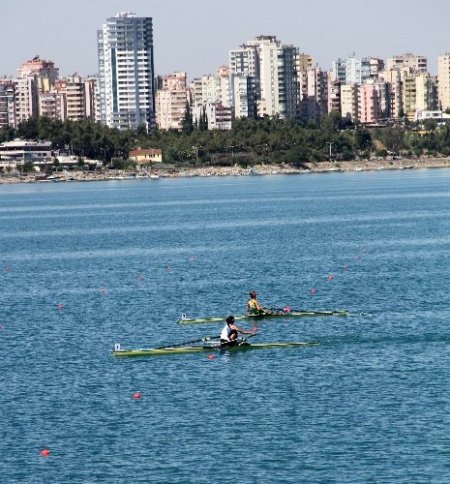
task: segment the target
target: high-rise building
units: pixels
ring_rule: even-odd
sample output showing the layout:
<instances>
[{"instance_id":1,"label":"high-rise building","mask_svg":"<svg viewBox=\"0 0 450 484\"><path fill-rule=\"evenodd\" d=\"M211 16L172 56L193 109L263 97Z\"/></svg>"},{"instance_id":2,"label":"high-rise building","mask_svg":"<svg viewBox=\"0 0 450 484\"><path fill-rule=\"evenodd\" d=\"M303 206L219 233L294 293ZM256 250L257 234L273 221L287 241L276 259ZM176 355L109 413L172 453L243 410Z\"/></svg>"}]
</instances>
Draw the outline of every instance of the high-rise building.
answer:
<instances>
[{"instance_id":1,"label":"high-rise building","mask_svg":"<svg viewBox=\"0 0 450 484\"><path fill-rule=\"evenodd\" d=\"M438 61L438 73L439 99L440 109L443 111L450 109L450 53L446 53L439 56Z\"/></svg>"},{"instance_id":2,"label":"high-rise building","mask_svg":"<svg viewBox=\"0 0 450 484\"><path fill-rule=\"evenodd\" d=\"M402 71L413 72L417 71L422 72L427 72L427 59L425 56L415 55L411 53L406 53L406 54L395 56L388 58L386 66L387 70L396 68L402 70Z\"/></svg>"},{"instance_id":3,"label":"high-rise building","mask_svg":"<svg viewBox=\"0 0 450 484\"><path fill-rule=\"evenodd\" d=\"M17 124L26 120L30 117L42 115L40 111L39 100L39 95L45 93L49 93L54 83L58 79L59 73L59 69L55 67L53 62L40 59L37 55L31 60L24 62L18 70L17 75L17 83L15 96Z\"/></svg>"},{"instance_id":4,"label":"high-rise building","mask_svg":"<svg viewBox=\"0 0 450 484\"><path fill-rule=\"evenodd\" d=\"M358 85L356 84L341 85L341 116L353 122L358 122Z\"/></svg>"},{"instance_id":5,"label":"high-rise building","mask_svg":"<svg viewBox=\"0 0 450 484\"><path fill-rule=\"evenodd\" d=\"M363 84L371 79L376 79L379 73L384 67L384 62L380 59L369 57L358 58L354 55L343 59L340 58L333 62L333 76L335 80L339 80L343 84Z\"/></svg>"},{"instance_id":6,"label":"high-rise building","mask_svg":"<svg viewBox=\"0 0 450 484\"><path fill-rule=\"evenodd\" d=\"M397 68L394 68L380 72L379 79L385 82L389 85L389 94L387 114L386 117L400 118L404 116L403 95L403 91L402 72Z\"/></svg>"},{"instance_id":7,"label":"high-rise building","mask_svg":"<svg viewBox=\"0 0 450 484\"><path fill-rule=\"evenodd\" d=\"M291 118L296 116L298 108L298 88L297 65L298 49L292 46L282 45L275 36L259 36L240 47L230 51L229 62L231 74L253 77L254 81L256 104L258 117L278 115L282 118Z\"/></svg>"},{"instance_id":8,"label":"high-rise building","mask_svg":"<svg viewBox=\"0 0 450 484\"><path fill-rule=\"evenodd\" d=\"M132 12L122 12L113 17L107 19L101 30L97 34L98 42L100 121L111 127L122 129L134 129L141 125L145 125L147 129L153 126L155 121L154 52L153 47L153 34L152 17L138 17Z\"/></svg>"},{"instance_id":9,"label":"high-rise building","mask_svg":"<svg viewBox=\"0 0 450 484\"><path fill-rule=\"evenodd\" d=\"M95 80L91 79L83 79L75 73L73 76L59 80L55 82L55 91L60 95L61 99L60 111L59 116L62 121L69 120L75 121L85 119L94 119L94 108L95 110L94 98Z\"/></svg>"},{"instance_id":10,"label":"high-rise building","mask_svg":"<svg viewBox=\"0 0 450 484\"><path fill-rule=\"evenodd\" d=\"M17 128L16 109L15 96L16 86L16 82L11 80L0 80L0 129L8 127Z\"/></svg>"},{"instance_id":11,"label":"high-rise building","mask_svg":"<svg viewBox=\"0 0 450 484\"><path fill-rule=\"evenodd\" d=\"M302 119L320 121L321 117L328 113L328 77L327 73L317 66L307 68L306 72L303 72L301 77L302 81L301 90L300 113Z\"/></svg>"},{"instance_id":12,"label":"high-rise building","mask_svg":"<svg viewBox=\"0 0 450 484\"><path fill-rule=\"evenodd\" d=\"M169 129L180 130L182 127L182 121L186 111L186 105L189 101L189 97L186 82L186 73L182 72L176 72L171 75L161 78L161 86L156 93L156 121L159 129L167 130Z\"/></svg>"}]
</instances>

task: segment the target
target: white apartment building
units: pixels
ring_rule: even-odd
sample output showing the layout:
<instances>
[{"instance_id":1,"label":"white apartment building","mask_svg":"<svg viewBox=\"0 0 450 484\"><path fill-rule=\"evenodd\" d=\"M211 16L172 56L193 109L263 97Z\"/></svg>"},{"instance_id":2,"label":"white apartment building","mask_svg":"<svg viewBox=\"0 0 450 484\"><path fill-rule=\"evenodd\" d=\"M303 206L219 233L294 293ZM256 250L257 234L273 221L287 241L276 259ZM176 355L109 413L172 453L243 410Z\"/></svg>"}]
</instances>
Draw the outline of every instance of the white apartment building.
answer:
<instances>
[{"instance_id":1,"label":"white apartment building","mask_svg":"<svg viewBox=\"0 0 450 484\"><path fill-rule=\"evenodd\" d=\"M234 117L238 119L243 117L246 118L256 118L256 101L255 82L254 77L242 74L233 74L231 77L231 82L232 104L234 107Z\"/></svg>"},{"instance_id":2,"label":"white apartment building","mask_svg":"<svg viewBox=\"0 0 450 484\"><path fill-rule=\"evenodd\" d=\"M207 103L205 106L201 107L200 106L194 107L192 111L194 120L199 119L204 110L207 118L208 130L231 130L232 126L233 118L233 111L232 107L228 106L224 106L220 103Z\"/></svg>"},{"instance_id":3,"label":"white apartment building","mask_svg":"<svg viewBox=\"0 0 450 484\"><path fill-rule=\"evenodd\" d=\"M377 78L379 73L384 67L384 61L380 59L371 57L357 57L354 55L346 58L339 58L333 62L332 72L335 80L339 80L343 84L365 84L368 80Z\"/></svg>"},{"instance_id":4,"label":"white apartment building","mask_svg":"<svg viewBox=\"0 0 450 484\"><path fill-rule=\"evenodd\" d=\"M446 53L438 56L438 77L439 95L439 99L440 109L443 111L450 109L450 53Z\"/></svg>"},{"instance_id":5,"label":"white apartment building","mask_svg":"<svg viewBox=\"0 0 450 484\"><path fill-rule=\"evenodd\" d=\"M113 17L107 19L101 30L97 34L98 44L100 120L107 125L121 130L128 129L134 129L141 125L149 127L154 125L155 109L154 64L152 17L138 17L132 12L122 12Z\"/></svg>"},{"instance_id":6,"label":"white apartment building","mask_svg":"<svg viewBox=\"0 0 450 484\"><path fill-rule=\"evenodd\" d=\"M194 79L191 85L192 101L192 106L204 106L209 103L220 103L225 106L229 107L231 104L231 89L229 72L228 68L222 68L214 75L205 75L200 78Z\"/></svg>"},{"instance_id":7,"label":"white apartment building","mask_svg":"<svg viewBox=\"0 0 450 484\"><path fill-rule=\"evenodd\" d=\"M278 115L282 118L292 117L296 115L298 104L298 91L297 66L298 49L291 46L284 46L273 36L259 36L236 49L230 51L229 58L230 74L253 77L255 90L256 110L258 117Z\"/></svg>"}]
</instances>

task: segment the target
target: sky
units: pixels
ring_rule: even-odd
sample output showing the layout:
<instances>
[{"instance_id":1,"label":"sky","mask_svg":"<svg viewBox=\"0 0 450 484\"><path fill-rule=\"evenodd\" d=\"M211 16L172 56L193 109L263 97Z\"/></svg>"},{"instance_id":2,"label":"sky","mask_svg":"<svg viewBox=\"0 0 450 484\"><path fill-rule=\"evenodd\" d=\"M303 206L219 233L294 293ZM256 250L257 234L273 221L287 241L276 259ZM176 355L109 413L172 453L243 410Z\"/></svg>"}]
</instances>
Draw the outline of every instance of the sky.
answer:
<instances>
[{"instance_id":1,"label":"sky","mask_svg":"<svg viewBox=\"0 0 450 484\"><path fill-rule=\"evenodd\" d=\"M189 0L17 0L11 2L3 1L1 7L0 50L0 76L13 77L21 63L38 55L43 59L54 61L62 76L77 73L83 76L97 73L97 44L96 33L108 17L112 17L122 11L133 11L139 16L153 17L155 74L166 75L176 71L187 72L188 79L214 73L220 65L227 64L229 50L237 47L259 35L274 35L284 44L290 44L313 56L314 61L327 70L331 68L333 60L355 54L359 57L371 56L385 59L408 52L427 56L429 71L436 75L438 55L450 51L450 0Z\"/></svg>"}]
</instances>

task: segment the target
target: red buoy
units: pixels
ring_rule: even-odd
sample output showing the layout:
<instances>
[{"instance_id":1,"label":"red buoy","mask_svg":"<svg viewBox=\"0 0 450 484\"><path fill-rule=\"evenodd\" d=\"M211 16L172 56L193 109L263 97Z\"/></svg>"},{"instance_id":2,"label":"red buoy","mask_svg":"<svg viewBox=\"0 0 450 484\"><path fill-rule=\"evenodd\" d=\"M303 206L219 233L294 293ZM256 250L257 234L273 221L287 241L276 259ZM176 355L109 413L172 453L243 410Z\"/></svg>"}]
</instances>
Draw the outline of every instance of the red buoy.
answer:
<instances>
[{"instance_id":1,"label":"red buoy","mask_svg":"<svg viewBox=\"0 0 450 484\"><path fill-rule=\"evenodd\" d=\"M133 398L134 399L136 400L141 399L142 395L139 391L138 391L134 393Z\"/></svg>"},{"instance_id":2,"label":"red buoy","mask_svg":"<svg viewBox=\"0 0 450 484\"><path fill-rule=\"evenodd\" d=\"M50 454L50 450L46 448L45 448L41 450L40 453L42 457L48 457Z\"/></svg>"}]
</instances>

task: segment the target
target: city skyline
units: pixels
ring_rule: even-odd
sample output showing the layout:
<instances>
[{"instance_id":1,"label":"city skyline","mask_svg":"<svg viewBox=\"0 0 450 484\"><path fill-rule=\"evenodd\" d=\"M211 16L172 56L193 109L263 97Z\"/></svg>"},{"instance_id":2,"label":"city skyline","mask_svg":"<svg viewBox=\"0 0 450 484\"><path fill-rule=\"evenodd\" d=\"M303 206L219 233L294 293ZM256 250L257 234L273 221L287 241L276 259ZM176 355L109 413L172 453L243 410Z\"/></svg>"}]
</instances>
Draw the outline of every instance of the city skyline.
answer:
<instances>
[{"instance_id":1,"label":"city skyline","mask_svg":"<svg viewBox=\"0 0 450 484\"><path fill-rule=\"evenodd\" d=\"M97 74L96 32L107 18L115 16L119 11L133 11L139 16L152 17L154 29L155 61L155 74L165 75L175 71L184 71L191 78L215 72L220 65L228 63L229 52L256 35L275 35L285 44L292 44L312 56L323 69L329 70L334 59L353 55L386 58L408 52L428 57L429 72L437 73L437 57L450 49L450 38L445 27L450 16L450 5L440 0L430 0L425 4L416 0L390 2L383 0L370 4L347 0L343 14L332 0L323 0L314 4L301 4L286 0L280 0L275 5L268 0L250 0L244 3L233 0L213 6L207 0L194 0L189 8L179 0L168 2L156 1L150 4L144 0L101 0L95 3L82 0L76 3L58 4L58 8L49 0L42 0L39 5L31 0L22 0L16 4L8 4L3 7L4 18L10 19L0 30L0 76L14 76L20 64L36 55L54 62L60 69L61 76L76 72L82 75ZM178 11L183 11L183 17L173 15ZM18 42L11 41L18 35L22 36Z\"/></svg>"}]
</instances>

